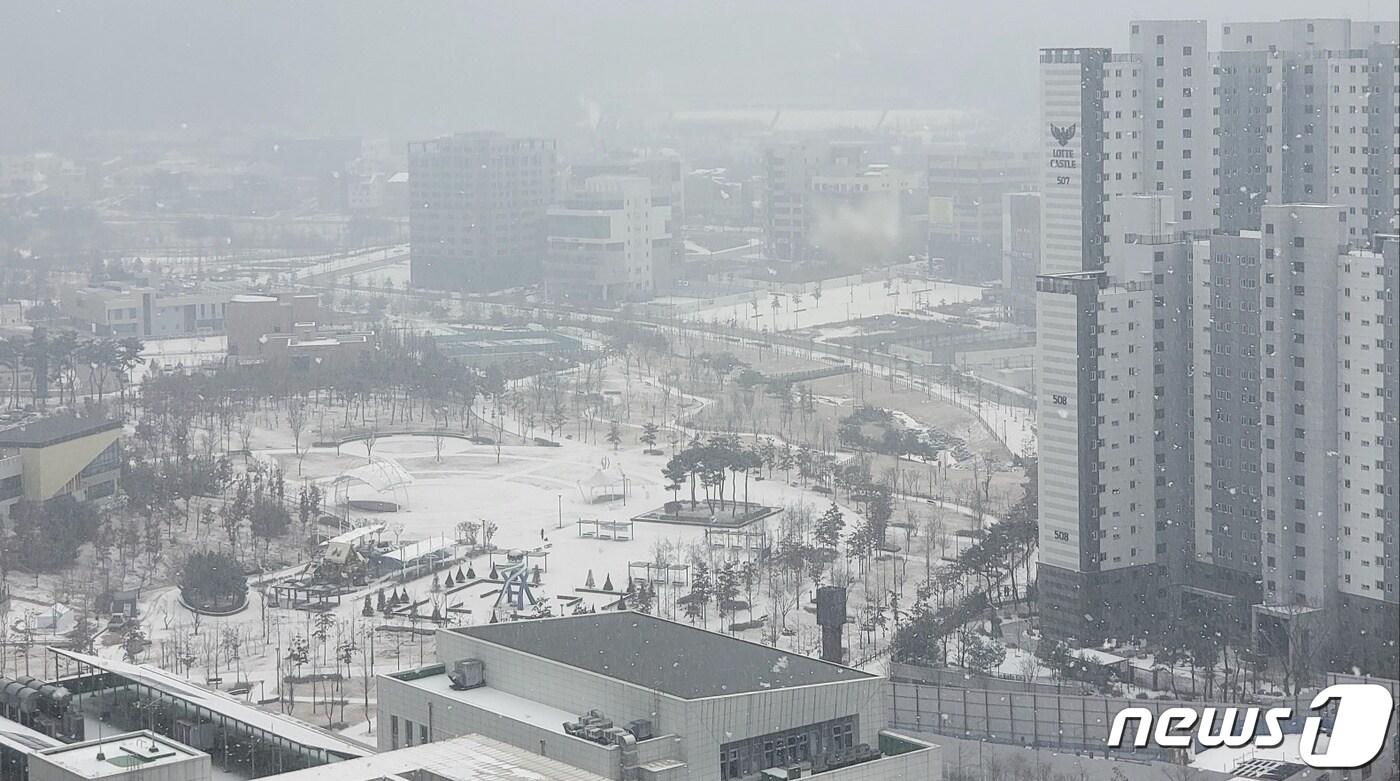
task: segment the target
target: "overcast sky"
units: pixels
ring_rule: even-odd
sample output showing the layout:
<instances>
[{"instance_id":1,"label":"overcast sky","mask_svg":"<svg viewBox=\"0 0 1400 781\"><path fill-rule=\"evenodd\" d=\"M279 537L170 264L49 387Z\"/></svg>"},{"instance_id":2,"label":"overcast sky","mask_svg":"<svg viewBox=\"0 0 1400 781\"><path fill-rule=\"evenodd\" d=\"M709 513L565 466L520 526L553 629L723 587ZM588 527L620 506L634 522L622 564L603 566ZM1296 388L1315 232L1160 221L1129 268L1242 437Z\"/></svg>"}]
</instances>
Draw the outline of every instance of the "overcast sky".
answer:
<instances>
[{"instance_id":1,"label":"overcast sky","mask_svg":"<svg viewBox=\"0 0 1400 781\"><path fill-rule=\"evenodd\" d=\"M0 9L0 143L12 147L88 130L177 128L181 124L274 127L300 133L409 136L483 127L546 131L580 121L587 102L645 110L766 105L985 109L1010 120L1035 113L1036 50L1043 46L1125 46L1129 18L1207 18L1214 38L1221 22L1306 16L1397 17L1396 2L1357 0L1059 0L1055 2L817 2L746 0L736 2L584 0L576 2L401 2L354 0L180 0L60 2L1 1Z\"/></svg>"}]
</instances>

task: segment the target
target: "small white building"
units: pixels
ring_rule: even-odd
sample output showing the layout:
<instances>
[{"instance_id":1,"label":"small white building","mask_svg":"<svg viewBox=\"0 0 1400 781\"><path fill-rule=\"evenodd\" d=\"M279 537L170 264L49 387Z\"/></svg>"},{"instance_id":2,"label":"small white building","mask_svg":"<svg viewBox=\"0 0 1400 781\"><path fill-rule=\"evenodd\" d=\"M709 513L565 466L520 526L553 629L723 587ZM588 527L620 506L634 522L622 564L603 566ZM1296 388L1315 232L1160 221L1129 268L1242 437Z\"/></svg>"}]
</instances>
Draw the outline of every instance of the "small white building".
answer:
<instances>
[{"instance_id":1,"label":"small white building","mask_svg":"<svg viewBox=\"0 0 1400 781\"><path fill-rule=\"evenodd\" d=\"M39 750L29 756L28 771L30 781L211 781L212 771L209 755L149 731L140 731Z\"/></svg>"}]
</instances>

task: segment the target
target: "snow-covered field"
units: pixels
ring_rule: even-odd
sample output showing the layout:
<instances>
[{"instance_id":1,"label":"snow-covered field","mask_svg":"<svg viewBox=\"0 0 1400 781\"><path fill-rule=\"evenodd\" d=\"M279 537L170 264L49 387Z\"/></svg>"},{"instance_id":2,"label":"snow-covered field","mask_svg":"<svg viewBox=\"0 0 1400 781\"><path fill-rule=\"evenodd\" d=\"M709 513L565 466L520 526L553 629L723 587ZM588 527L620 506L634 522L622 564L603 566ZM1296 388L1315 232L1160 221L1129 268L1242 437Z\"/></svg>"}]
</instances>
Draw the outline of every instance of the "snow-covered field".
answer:
<instances>
[{"instance_id":1,"label":"snow-covered field","mask_svg":"<svg viewBox=\"0 0 1400 781\"><path fill-rule=\"evenodd\" d=\"M981 299L983 291L981 287L917 279L905 281L896 279L887 288L885 281L860 282L822 289L820 298L814 297L810 289L800 295L755 291L744 301L704 308L680 314L683 320L733 325L753 331L787 331L808 328L860 318L901 313L918 318L918 309ZM773 306L775 299L779 305L775 313Z\"/></svg>"}]
</instances>

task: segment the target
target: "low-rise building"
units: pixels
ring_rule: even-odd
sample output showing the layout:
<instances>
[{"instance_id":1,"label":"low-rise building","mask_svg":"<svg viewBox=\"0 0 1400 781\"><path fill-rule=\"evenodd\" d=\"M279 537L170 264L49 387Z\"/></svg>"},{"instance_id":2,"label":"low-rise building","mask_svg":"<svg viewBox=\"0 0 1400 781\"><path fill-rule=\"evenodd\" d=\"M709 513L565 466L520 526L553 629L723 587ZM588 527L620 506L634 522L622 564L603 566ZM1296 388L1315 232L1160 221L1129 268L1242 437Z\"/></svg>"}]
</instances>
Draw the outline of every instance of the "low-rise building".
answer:
<instances>
[{"instance_id":1,"label":"low-rise building","mask_svg":"<svg viewBox=\"0 0 1400 781\"><path fill-rule=\"evenodd\" d=\"M32 781L210 781L212 775L211 756L170 739L145 730L38 750L28 756L28 778Z\"/></svg>"},{"instance_id":2,"label":"low-rise building","mask_svg":"<svg viewBox=\"0 0 1400 781\"><path fill-rule=\"evenodd\" d=\"M886 681L883 677L639 613L623 611L442 629L437 636L438 664L378 678L379 749L392 750L476 733L547 756L604 778L665 781L757 779L764 770L797 768L833 781L940 778L939 748L886 731Z\"/></svg>"},{"instance_id":3,"label":"low-rise building","mask_svg":"<svg viewBox=\"0 0 1400 781\"><path fill-rule=\"evenodd\" d=\"M317 295L290 292L271 294L245 294L235 296L229 301L227 323L229 360L234 363L269 363L303 369L319 364L353 362L374 344L375 332L327 322Z\"/></svg>"},{"instance_id":4,"label":"low-rise building","mask_svg":"<svg viewBox=\"0 0 1400 781\"><path fill-rule=\"evenodd\" d=\"M655 268L669 263L672 237L670 232L671 205L653 201L652 182L642 176L592 176L568 200L549 209L547 223L546 286L551 299L596 302L616 302L649 298L655 289Z\"/></svg>"},{"instance_id":5,"label":"low-rise building","mask_svg":"<svg viewBox=\"0 0 1400 781\"><path fill-rule=\"evenodd\" d=\"M116 492L121 467L120 450L121 421L102 418L84 418L68 415L58 415L39 419L0 431L0 515L8 515L10 508L21 500L41 502L63 495L71 495L80 500L92 500L110 496Z\"/></svg>"},{"instance_id":6,"label":"low-rise building","mask_svg":"<svg viewBox=\"0 0 1400 781\"><path fill-rule=\"evenodd\" d=\"M230 297L228 293L191 290L165 290L150 286L129 287L118 285L100 285L65 289L60 298L62 312L82 331L101 336L149 338L178 337L222 333L224 329L225 309Z\"/></svg>"}]
</instances>

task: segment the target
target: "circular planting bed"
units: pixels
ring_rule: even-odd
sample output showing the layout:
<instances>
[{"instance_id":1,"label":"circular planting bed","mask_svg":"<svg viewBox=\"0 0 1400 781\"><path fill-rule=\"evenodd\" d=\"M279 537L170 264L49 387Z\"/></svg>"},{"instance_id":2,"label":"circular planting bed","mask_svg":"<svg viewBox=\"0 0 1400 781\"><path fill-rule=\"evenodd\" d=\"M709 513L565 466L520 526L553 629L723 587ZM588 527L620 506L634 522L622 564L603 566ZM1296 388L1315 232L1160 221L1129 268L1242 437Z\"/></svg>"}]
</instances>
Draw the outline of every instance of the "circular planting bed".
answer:
<instances>
[{"instance_id":1,"label":"circular planting bed","mask_svg":"<svg viewBox=\"0 0 1400 781\"><path fill-rule=\"evenodd\" d=\"M237 598L236 603L232 600L221 600L207 604L200 602L192 605L181 592L178 598L179 603L190 611L213 617L219 617L233 615L243 611L248 607L248 600L246 592Z\"/></svg>"}]
</instances>

